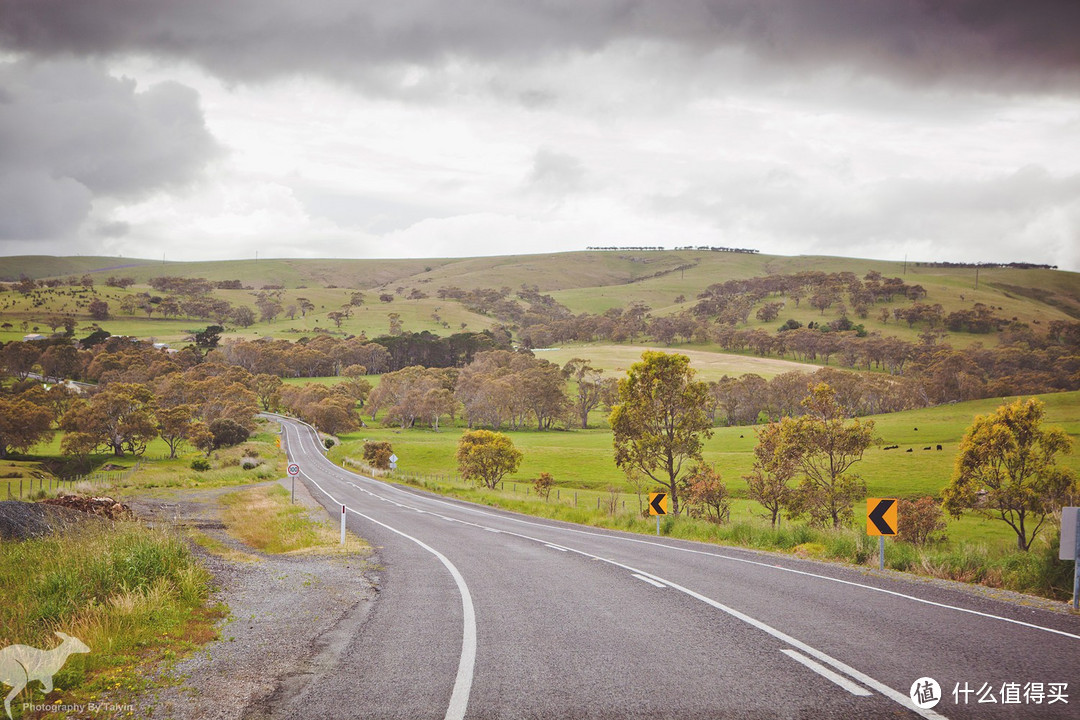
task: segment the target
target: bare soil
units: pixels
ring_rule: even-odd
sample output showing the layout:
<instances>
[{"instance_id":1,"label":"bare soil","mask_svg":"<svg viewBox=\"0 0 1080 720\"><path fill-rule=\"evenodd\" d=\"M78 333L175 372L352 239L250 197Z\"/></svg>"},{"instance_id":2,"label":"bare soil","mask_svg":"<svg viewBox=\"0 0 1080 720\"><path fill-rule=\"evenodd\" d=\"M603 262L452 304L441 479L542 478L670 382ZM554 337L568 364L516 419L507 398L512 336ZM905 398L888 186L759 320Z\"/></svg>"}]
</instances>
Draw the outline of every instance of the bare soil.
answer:
<instances>
[{"instance_id":1,"label":"bare soil","mask_svg":"<svg viewBox=\"0 0 1080 720\"><path fill-rule=\"evenodd\" d=\"M158 668L155 688L136 699L136 717L221 720L264 715L263 705L280 686L311 672L313 663L323 662L343 629L350 636L365 619L377 594L377 579L370 553L269 555L257 551L228 536L219 516L217 498L238 488L225 488L208 491L190 492L163 500L135 500L130 503L138 516L149 523L202 532L230 549L227 553L211 553L194 544L193 548L218 583L214 599L228 605L228 615L219 626L220 638L169 668ZM297 501L324 512L299 483L296 489Z\"/></svg>"}]
</instances>

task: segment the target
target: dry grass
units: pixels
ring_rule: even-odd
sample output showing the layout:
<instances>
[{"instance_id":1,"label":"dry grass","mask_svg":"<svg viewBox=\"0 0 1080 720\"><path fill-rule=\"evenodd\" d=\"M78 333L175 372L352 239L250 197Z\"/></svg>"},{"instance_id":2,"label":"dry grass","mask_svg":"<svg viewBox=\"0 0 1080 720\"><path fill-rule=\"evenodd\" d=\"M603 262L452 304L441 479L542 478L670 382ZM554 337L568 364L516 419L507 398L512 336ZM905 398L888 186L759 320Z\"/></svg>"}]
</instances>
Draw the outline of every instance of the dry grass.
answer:
<instances>
[{"instance_id":1,"label":"dry grass","mask_svg":"<svg viewBox=\"0 0 1080 720\"><path fill-rule=\"evenodd\" d=\"M300 505L291 504L288 492L278 484L251 488L227 495L222 498L223 520L230 535L253 548L270 554L299 553L328 554L363 551L369 547L362 539L347 533L345 546L340 545L339 530L325 519L315 519L312 512Z\"/></svg>"}]
</instances>

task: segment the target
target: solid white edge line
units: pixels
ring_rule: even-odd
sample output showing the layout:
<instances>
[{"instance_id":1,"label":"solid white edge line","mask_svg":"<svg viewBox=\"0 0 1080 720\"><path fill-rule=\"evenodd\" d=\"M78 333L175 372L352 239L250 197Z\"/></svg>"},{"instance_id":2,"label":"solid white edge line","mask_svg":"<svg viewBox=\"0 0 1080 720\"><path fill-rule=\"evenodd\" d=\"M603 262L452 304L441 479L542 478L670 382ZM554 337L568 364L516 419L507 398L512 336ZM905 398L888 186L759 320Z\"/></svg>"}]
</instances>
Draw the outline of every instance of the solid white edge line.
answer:
<instances>
[{"instance_id":1,"label":"solid white edge line","mask_svg":"<svg viewBox=\"0 0 1080 720\"><path fill-rule=\"evenodd\" d=\"M632 576L653 586L659 588L665 588L668 587L664 584L656 581L652 579L636 573L632 573Z\"/></svg>"},{"instance_id":2,"label":"solid white edge line","mask_svg":"<svg viewBox=\"0 0 1080 720\"><path fill-rule=\"evenodd\" d=\"M552 544L548 543L545 543L545 546L549 548L554 549L561 552L568 552L567 548Z\"/></svg>"},{"instance_id":3,"label":"solid white edge line","mask_svg":"<svg viewBox=\"0 0 1080 720\"><path fill-rule=\"evenodd\" d=\"M447 568L454 580L462 599L463 619L463 632L461 653L454 686L444 720L463 720L467 709L473 678L477 647L477 635L475 610L471 595L463 576L453 563L441 553L420 540L354 509L348 509L352 513L401 536L413 542L432 554ZM324 494L338 505L342 505L316 481L305 473L301 473ZM303 438L297 431L297 440L302 446Z\"/></svg>"},{"instance_id":4,"label":"solid white edge line","mask_svg":"<svg viewBox=\"0 0 1080 720\"><path fill-rule=\"evenodd\" d=\"M815 672L836 684L853 695L860 696L872 696L870 691L852 682L844 677L790 648L780 648L782 652L805 666Z\"/></svg>"}]
</instances>

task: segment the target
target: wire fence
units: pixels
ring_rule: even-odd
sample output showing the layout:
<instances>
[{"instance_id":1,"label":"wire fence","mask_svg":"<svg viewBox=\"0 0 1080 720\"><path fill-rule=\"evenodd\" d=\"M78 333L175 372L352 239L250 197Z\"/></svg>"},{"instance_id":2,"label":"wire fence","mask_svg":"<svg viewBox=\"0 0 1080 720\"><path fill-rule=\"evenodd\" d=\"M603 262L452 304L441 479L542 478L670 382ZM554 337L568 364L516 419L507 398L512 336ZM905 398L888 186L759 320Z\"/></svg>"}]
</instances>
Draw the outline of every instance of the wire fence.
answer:
<instances>
[{"instance_id":1,"label":"wire fence","mask_svg":"<svg viewBox=\"0 0 1080 720\"><path fill-rule=\"evenodd\" d=\"M120 484L140 469L141 462L137 462L133 467L125 470L93 472L66 478L47 477L8 479L7 483L6 500L13 500L38 496L59 494L65 491L70 492L81 486L97 487Z\"/></svg>"}]
</instances>

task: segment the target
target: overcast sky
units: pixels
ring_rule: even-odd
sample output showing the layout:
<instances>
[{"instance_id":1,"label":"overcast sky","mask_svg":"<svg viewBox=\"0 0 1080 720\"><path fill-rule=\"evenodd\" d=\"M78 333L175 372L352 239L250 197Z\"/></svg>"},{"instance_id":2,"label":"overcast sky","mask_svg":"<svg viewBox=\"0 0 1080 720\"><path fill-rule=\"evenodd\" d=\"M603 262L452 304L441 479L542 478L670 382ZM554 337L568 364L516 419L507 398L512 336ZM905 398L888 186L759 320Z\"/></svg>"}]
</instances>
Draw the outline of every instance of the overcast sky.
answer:
<instances>
[{"instance_id":1,"label":"overcast sky","mask_svg":"<svg viewBox=\"0 0 1080 720\"><path fill-rule=\"evenodd\" d=\"M1073 0L488 0L0 0L0 254L98 254L188 260L261 257L434 257L578 250L590 245L727 245L783 254L830 254L888 259L1040 262L1080 271L1080 2Z\"/></svg>"}]
</instances>

